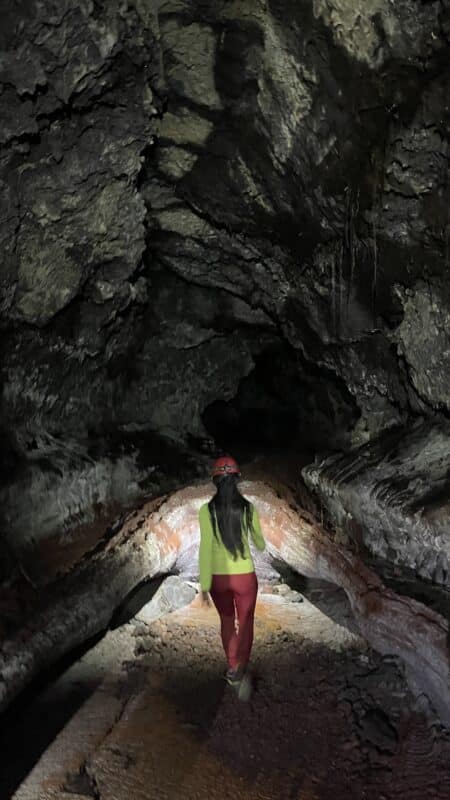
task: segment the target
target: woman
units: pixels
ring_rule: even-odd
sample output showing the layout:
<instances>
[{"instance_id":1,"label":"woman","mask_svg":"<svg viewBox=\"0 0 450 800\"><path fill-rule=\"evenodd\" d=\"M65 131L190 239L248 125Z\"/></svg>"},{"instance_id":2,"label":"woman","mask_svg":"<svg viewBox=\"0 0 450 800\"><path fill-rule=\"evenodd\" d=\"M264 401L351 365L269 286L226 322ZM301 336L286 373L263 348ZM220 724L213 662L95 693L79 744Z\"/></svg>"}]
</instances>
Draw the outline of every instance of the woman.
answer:
<instances>
[{"instance_id":1,"label":"woman","mask_svg":"<svg viewBox=\"0 0 450 800\"><path fill-rule=\"evenodd\" d=\"M258 584L249 545L249 534L258 550L264 550L265 545L256 508L239 492L237 485L240 474L239 467L233 458L226 456L215 460L211 477L218 490L211 500L199 509L200 537L199 565L200 569L200 586L204 603L209 603L209 592L220 616L222 641L228 664L226 680L239 691L242 700L250 690L249 678L245 673L249 661L253 640L253 626Z\"/></svg>"}]
</instances>

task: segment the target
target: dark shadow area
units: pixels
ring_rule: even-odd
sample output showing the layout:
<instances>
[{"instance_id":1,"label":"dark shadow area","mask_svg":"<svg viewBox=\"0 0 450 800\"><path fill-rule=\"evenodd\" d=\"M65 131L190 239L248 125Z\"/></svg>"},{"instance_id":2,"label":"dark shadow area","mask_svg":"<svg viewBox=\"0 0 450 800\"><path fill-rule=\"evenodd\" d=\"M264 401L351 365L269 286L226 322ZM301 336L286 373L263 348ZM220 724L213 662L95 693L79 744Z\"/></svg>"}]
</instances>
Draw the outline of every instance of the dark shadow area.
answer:
<instances>
[{"instance_id":1,"label":"dark shadow area","mask_svg":"<svg viewBox=\"0 0 450 800\"><path fill-rule=\"evenodd\" d=\"M247 796L248 787L260 790L262 780L267 798L317 797L321 800L394 800L398 797L411 797L421 784L424 769L431 786L445 779L447 766L440 760L449 745L442 731L433 732L426 719L415 709L399 661L353 645L336 649L302 636L301 630L264 627L257 630L252 662L255 689L249 703L241 703L233 690L218 678L221 667L216 651L211 653L204 632L193 630L186 636L182 626L174 625L169 635L158 644L152 639L152 654L165 676L160 691L169 703L167 723L155 729L159 749L167 751L179 726L198 742L201 770L222 769L242 784L242 798ZM415 770L402 768L405 755L419 736L422 745L415 753ZM190 771L196 767L179 752L177 758L178 769ZM309 584L311 591L325 590L325 582ZM442 800L445 796L444 786L434 795ZM169 646L176 635L176 651ZM161 765L161 778L165 781L165 767Z\"/></svg>"},{"instance_id":2,"label":"dark shadow area","mask_svg":"<svg viewBox=\"0 0 450 800\"><path fill-rule=\"evenodd\" d=\"M153 579L142 582L129 593L115 610L111 619L109 626L111 630L117 629L132 619L152 598L168 575L165 574Z\"/></svg>"},{"instance_id":3,"label":"dark shadow area","mask_svg":"<svg viewBox=\"0 0 450 800\"><path fill-rule=\"evenodd\" d=\"M217 757L229 768L251 781L263 774L269 779L271 775L283 775L298 790L307 785L309 775L316 770L324 775L327 793L315 795L321 798L343 797L361 800L363 785L370 780L369 771L354 794L336 765L347 762L346 749L353 733L359 740L358 748L372 747L385 753L388 758L396 754L399 743L398 724L395 711L391 714L388 692L376 698L370 695L370 671L392 674L392 680L401 688L403 680L395 665L385 665L380 657L375 655L369 666L361 666L356 650L343 653L334 653L324 646L311 644L303 651L300 640L291 634L280 634L267 652L256 659L253 676L253 694L249 703L240 703L229 688L224 689L228 730L220 718L215 717L209 727L210 747ZM345 677L354 685L354 695L358 694L360 705L352 720L346 720L342 712L346 694ZM321 749L324 729L327 733L325 749ZM297 797L293 787L292 794L279 796ZM364 762L364 756L361 752L359 761ZM408 694L404 687L403 701Z\"/></svg>"},{"instance_id":4,"label":"dark shadow area","mask_svg":"<svg viewBox=\"0 0 450 800\"><path fill-rule=\"evenodd\" d=\"M270 345L254 358L255 368L240 381L237 393L231 400L218 399L205 408L202 415L203 423L219 447L262 454L273 449L285 450L326 449L343 443L358 414L345 387L336 379L332 381L327 374L306 363L297 352L284 343Z\"/></svg>"},{"instance_id":5,"label":"dark shadow area","mask_svg":"<svg viewBox=\"0 0 450 800\"><path fill-rule=\"evenodd\" d=\"M439 585L418 576L414 570L403 565L393 564L385 560L368 555L364 560L370 568L379 575L385 584L399 594L408 596L422 603L448 619L450 619L450 589L445 586Z\"/></svg>"},{"instance_id":6,"label":"dark shadow area","mask_svg":"<svg viewBox=\"0 0 450 800\"><path fill-rule=\"evenodd\" d=\"M296 592L298 592L334 622L361 637L361 633L356 622L345 591L339 586L323 579L307 577L296 572L283 562L273 559L273 566L279 573L283 583Z\"/></svg>"},{"instance_id":7,"label":"dark shadow area","mask_svg":"<svg viewBox=\"0 0 450 800\"><path fill-rule=\"evenodd\" d=\"M103 638L105 630L78 647L72 650L38 677L20 694L0 717L0 748L2 769L0 773L0 800L8 800L28 774L44 752L81 706L95 690L99 684L100 680L58 686L58 681L69 668L82 657Z\"/></svg>"},{"instance_id":8,"label":"dark shadow area","mask_svg":"<svg viewBox=\"0 0 450 800\"><path fill-rule=\"evenodd\" d=\"M173 683L167 679L162 689L174 704L181 724L192 729L196 735L207 738L212 727L225 693L229 688L224 679L212 671L210 677L200 683L192 676L187 677L186 681ZM198 702L201 696L201 703Z\"/></svg>"}]
</instances>

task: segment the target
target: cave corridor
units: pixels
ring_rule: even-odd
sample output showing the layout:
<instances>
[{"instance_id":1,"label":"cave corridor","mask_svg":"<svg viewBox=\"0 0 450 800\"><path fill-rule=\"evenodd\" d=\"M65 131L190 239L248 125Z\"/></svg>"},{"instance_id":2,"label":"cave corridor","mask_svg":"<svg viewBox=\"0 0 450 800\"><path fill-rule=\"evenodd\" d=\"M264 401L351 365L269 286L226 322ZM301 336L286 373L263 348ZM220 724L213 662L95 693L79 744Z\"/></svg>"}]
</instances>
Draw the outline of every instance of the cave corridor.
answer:
<instances>
[{"instance_id":1,"label":"cave corridor","mask_svg":"<svg viewBox=\"0 0 450 800\"><path fill-rule=\"evenodd\" d=\"M0 3L1 474L0 496L0 800L450 800L450 362L449 187L450 6L441 0L31 0ZM253 692L246 703L226 684L217 610L202 603L198 572L199 508L212 497L211 464L223 454L232 454L241 467L240 490L258 509L267 549L253 554L259 586L251 667Z\"/></svg>"}]
</instances>

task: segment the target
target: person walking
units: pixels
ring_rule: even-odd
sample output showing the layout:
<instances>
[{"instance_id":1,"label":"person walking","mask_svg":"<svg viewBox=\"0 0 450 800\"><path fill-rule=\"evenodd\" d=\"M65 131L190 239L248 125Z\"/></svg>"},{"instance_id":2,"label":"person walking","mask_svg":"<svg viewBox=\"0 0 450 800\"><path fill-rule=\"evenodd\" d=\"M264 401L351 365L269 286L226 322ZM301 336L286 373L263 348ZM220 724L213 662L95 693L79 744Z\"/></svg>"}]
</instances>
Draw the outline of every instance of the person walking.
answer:
<instances>
[{"instance_id":1,"label":"person walking","mask_svg":"<svg viewBox=\"0 0 450 800\"><path fill-rule=\"evenodd\" d=\"M251 681L247 671L253 642L254 614L258 588L258 583L249 544L250 537L257 550L264 551L265 545L258 513L254 505L240 493L237 484L241 474L237 462L230 456L224 456L214 461L211 476L217 490L211 501L202 505L199 511L200 537L199 560L200 586L203 602L209 605L209 593L220 617L222 642L228 667L225 677L228 683L237 689L240 699L248 699L251 692Z\"/></svg>"}]
</instances>

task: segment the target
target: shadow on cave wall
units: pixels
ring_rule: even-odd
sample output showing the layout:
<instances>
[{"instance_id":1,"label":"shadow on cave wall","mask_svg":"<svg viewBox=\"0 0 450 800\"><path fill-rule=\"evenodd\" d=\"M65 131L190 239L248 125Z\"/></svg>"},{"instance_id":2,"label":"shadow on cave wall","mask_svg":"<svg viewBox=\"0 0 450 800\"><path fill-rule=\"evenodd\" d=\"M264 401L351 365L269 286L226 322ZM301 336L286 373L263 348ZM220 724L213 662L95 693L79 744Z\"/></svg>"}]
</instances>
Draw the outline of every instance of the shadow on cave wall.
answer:
<instances>
[{"instance_id":1,"label":"shadow on cave wall","mask_svg":"<svg viewBox=\"0 0 450 800\"><path fill-rule=\"evenodd\" d=\"M441 240L441 253L429 252L426 266L416 251L417 261L401 243L384 238L380 199L384 182L386 142L391 123L409 125L421 101L423 89L445 64L445 53L436 55L427 72L421 62L391 55L377 71L353 57L333 38L332 28L315 15L312 4L271 0L267 11L280 26L300 64L304 64L317 80L314 90L314 104L328 100L326 136L332 128L337 134L333 149L316 169L309 144L300 127L295 133L292 151L278 173L272 150L274 145L257 102L259 87L256 65L264 46L263 26L247 18L229 19L222 23L215 56L215 86L225 112L206 112L214 124L195 164L176 183L180 199L187 201L214 223L253 236L262 235L304 261L310 258L318 244L337 238L342 244L342 273L349 291L353 290L374 321L387 317L397 322L401 308L389 289L398 280L409 286L424 268L432 272L441 271L446 237ZM273 203L275 213L269 213L234 182L233 166L239 153L263 194ZM181 12L160 12L161 19L178 18L184 22L201 21L216 28L215 10L201 3ZM324 212L315 194L317 183L325 196L339 198L336 217L323 221ZM168 95L172 112L181 106L204 114L205 108L177 93L172 87ZM373 229L363 214L368 210L376 211L378 235L375 243ZM374 248L378 249L375 275ZM285 21L288 17L292 22L288 29ZM195 146L191 155L199 155ZM214 192L205 193L213 185Z\"/></svg>"},{"instance_id":2,"label":"shadow on cave wall","mask_svg":"<svg viewBox=\"0 0 450 800\"><path fill-rule=\"evenodd\" d=\"M242 297L253 307L260 305L272 320L278 316L278 333L285 338L272 359L257 353L253 373L241 379L236 396L230 401L218 397L203 410L202 422L221 448L245 443L247 447L306 446L314 449L347 447L351 442L351 429L361 415L358 402L366 403L376 419L385 387L368 401L366 395L375 392L364 375L379 370L374 383L389 375L389 393L382 425L390 426L424 411L410 390L397 346L383 332L400 324L404 307L391 289L397 281L409 287L425 267L417 245L410 248L384 235L382 198L386 167L386 143L392 124L408 126L417 110L425 87L441 67L441 55L433 56L425 72L419 57L407 60L392 52L377 69L352 56L334 40L332 28L316 17L310 4L270 2L267 13L280 26L289 56L315 75L310 122L293 125L291 150L282 163L273 155L279 143L272 137L273 118L284 114L272 74L264 61L264 23L247 16L217 20L217 9L200 4L160 14L162 22L170 20L183 27L196 22L218 32L214 61L214 85L222 108L208 107L208 99L187 97L181 85L170 84L168 109L175 115L186 112L207 121L212 129L201 145L182 141L183 151L191 155L193 165L169 182L158 157L178 143L163 137L151 155L146 177L159 189L164 183L171 194L169 207L184 208L229 238L205 243L194 232L154 227L148 253L151 259L198 285ZM258 246L264 259L266 247L282 248L286 258L278 266L282 279L291 280L292 295L280 299L268 297L277 284L260 287L254 277L254 296L246 295L247 274L240 275L235 286L231 285L242 242L236 237L246 237L254 249L239 266L243 273L258 268ZM301 297L303 284L296 285L296 274L309 270L307 281L316 284L314 255L317 245L333 246L333 277L317 277L324 282L317 296ZM308 363L293 365L285 329L295 330L296 344ZM335 145L317 165L315 159L318 143L334 130ZM271 87L274 109L260 108L261 79ZM430 248L425 265L430 274L440 272L440 253ZM317 322L314 309L307 307L315 301L329 305ZM326 103L326 120L315 116L319 103ZM255 193L244 184L246 170L254 183ZM168 47L165 56L169 72L173 55ZM237 250L223 255L224 241ZM283 391L269 384L275 374ZM319 131L304 133L320 121ZM344 367L347 357L354 362L348 371ZM288 12L293 25L282 25ZM344 383L352 384L353 399ZM376 214L372 224L365 212Z\"/></svg>"}]
</instances>

